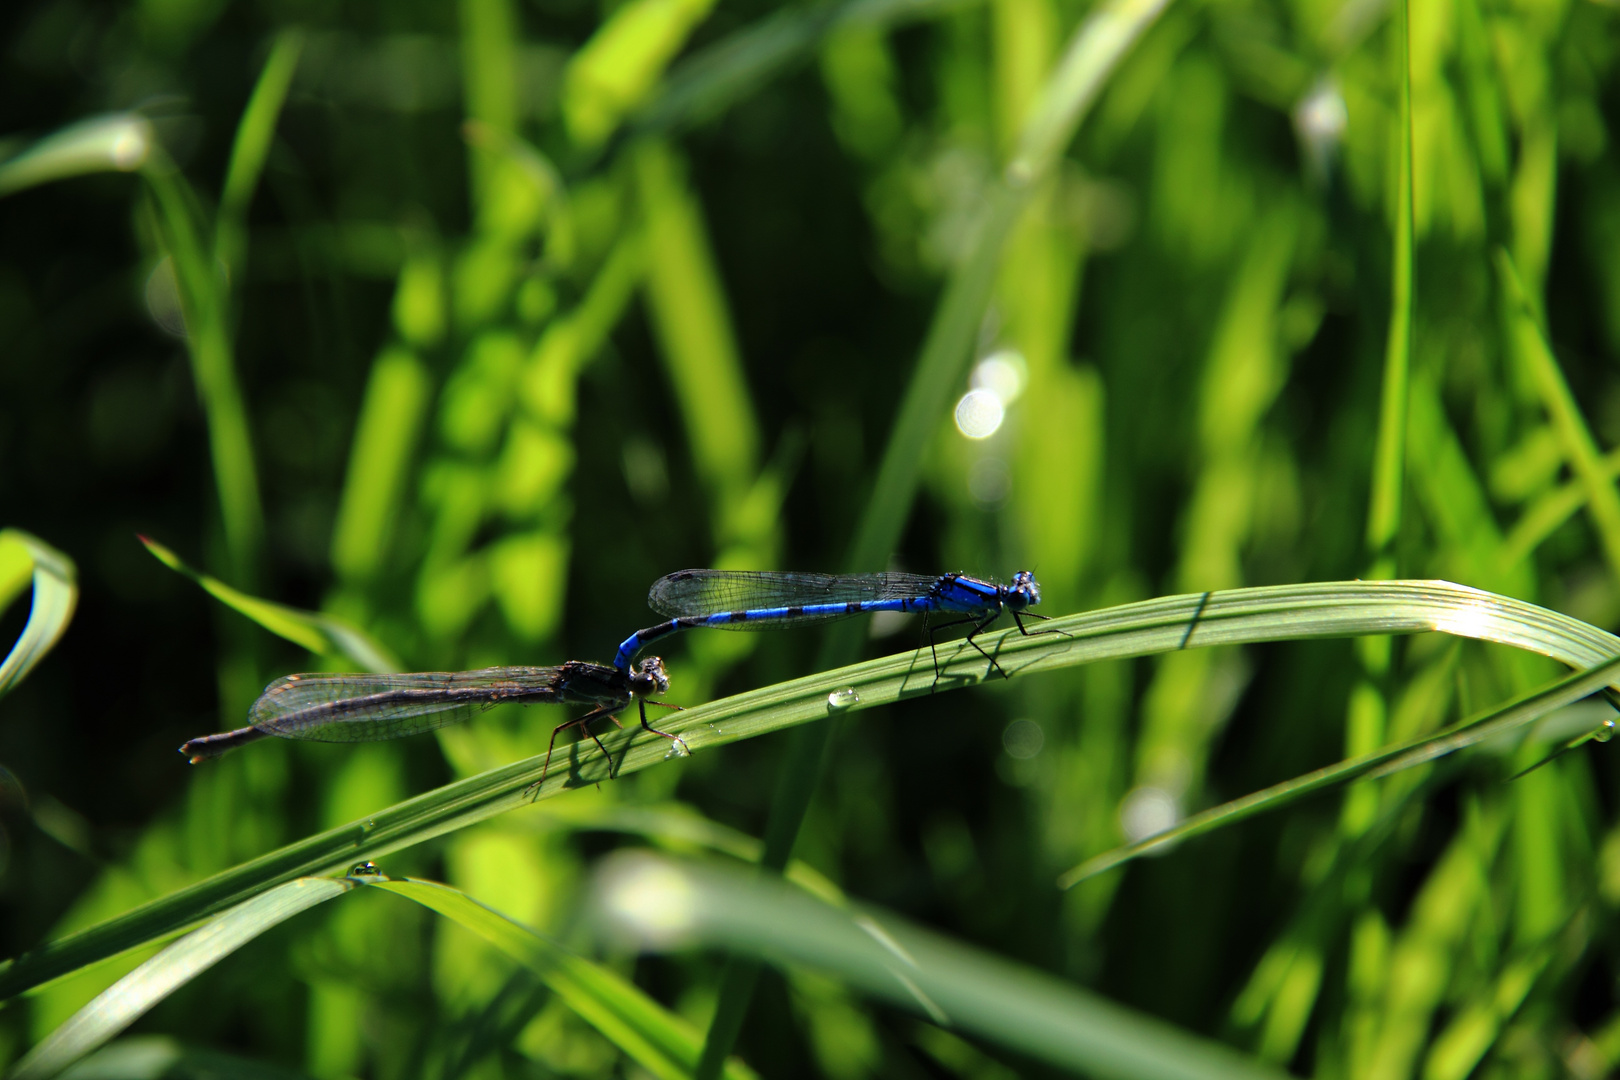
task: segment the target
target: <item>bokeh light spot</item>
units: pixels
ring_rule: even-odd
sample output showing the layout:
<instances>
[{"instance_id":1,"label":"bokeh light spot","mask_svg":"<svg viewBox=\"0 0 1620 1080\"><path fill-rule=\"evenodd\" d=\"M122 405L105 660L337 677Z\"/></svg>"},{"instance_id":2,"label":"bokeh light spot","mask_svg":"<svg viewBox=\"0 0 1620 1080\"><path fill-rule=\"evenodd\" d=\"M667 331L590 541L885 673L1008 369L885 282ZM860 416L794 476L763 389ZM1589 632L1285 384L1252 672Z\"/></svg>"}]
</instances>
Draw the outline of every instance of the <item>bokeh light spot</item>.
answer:
<instances>
[{"instance_id":1,"label":"bokeh light spot","mask_svg":"<svg viewBox=\"0 0 1620 1080\"><path fill-rule=\"evenodd\" d=\"M1174 826L1180 819L1178 801L1170 792L1161 787L1141 786L1128 793L1120 805L1120 822L1122 831L1128 842L1136 842L1164 831Z\"/></svg>"},{"instance_id":2,"label":"bokeh light spot","mask_svg":"<svg viewBox=\"0 0 1620 1080\"><path fill-rule=\"evenodd\" d=\"M965 436L972 439L984 439L992 435L1000 428L1005 416L1005 409L1001 398L991 390L979 388L970 390L957 404L954 415L957 428Z\"/></svg>"},{"instance_id":3,"label":"bokeh light spot","mask_svg":"<svg viewBox=\"0 0 1620 1080\"><path fill-rule=\"evenodd\" d=\"M1013 349L1001 349L986 357L975 366L969 384L974 388L994 392L1004 407L1012 404L1022 393L1028 381L1028 365L1022 354Z\"/></svg>"}]
</instances>

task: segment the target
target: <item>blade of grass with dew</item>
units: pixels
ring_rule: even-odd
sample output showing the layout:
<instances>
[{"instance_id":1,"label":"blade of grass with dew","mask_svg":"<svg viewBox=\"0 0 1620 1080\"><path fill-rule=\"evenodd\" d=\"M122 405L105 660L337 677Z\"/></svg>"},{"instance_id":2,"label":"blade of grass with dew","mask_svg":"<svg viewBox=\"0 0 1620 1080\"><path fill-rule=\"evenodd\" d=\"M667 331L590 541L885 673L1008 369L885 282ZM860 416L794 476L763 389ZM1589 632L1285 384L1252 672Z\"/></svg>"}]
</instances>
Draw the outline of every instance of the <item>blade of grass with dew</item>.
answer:
<instances>
[{"instance_id":1,"label":"blade of grass with dew","mask_svg":"<svg viewBox=\"0 0 1620 1080\"><path fill-rule=\"evenodd\" d=\"M228 320L228 286L201 240L195 194L161 148L154 148L141 172L152 196L153 218L163 246L172 262L179 293L194 378L207 422L215 483L233 577L244 587L253 588L264 538L264 520L246 410L236 376Z\"/></svg>"},{"instance_id":2,"label":"blade of grass with dew","mask_svg":"<svg viewBox=\"0 0 1620 1080\"><path fill-rule=\"evenodd\" d=\"M1547 415L1559 437L1571 469L1585 488L1588 510L1612 573L1620 577L1620 495L1605 467L1604 460L1548 342L1540 320L1510 255L1503 249L1496 250L1496 264L1511 337L1509 345L1518 361L1529 372Z\"/></svg>"},{"instance_id":3,"label":"blade of grass with dew","mask_svg":"<svg viewBox=\"0 0 1620 1080\"><path fill-rule=\"evenodd\" d=\"M1551 712L1608 688L1620 672L1620 655L1593 668L1577 672L1508 705L1474 717L1442 732L1398 743L1297 777L1190 817L1181 824L1130 845L1106 852L1061 875L1059 886L1065 888L1148 853L1283 806L1305 796L1368 775L1380 777L1418 766L1490 738L1521 729Z\"/></svg>"},{"instance_id":4,"label":"blade of grass with dew","mask_svg":"<svg viewBox=\"0 0 1620 1080\"><path fill-rule=\"evenodd\" d=\"M1161 598L1052 620L1044 626L1063 633L1024 637L1013 629L976 638L1013 678L1102 660L1138 657L1184 648L1432 631L1519 647L1584 670L1620 655L1620 638L1564 614L1464 586L1438 581L1390 582L1354 581L1255 588ZM0 966L0 1000L183 927L290 879L341 872L358 860L380 857L550 797L663 763L670 755L664 739L649 739L633 728L601 736L612 757L611 767L588 742L559 751L542 783L543 756L532 757L435 789L358 821L298 841L65 938L39 946ZM827 717L977 685L993 675L974 647L960 642L940 646L940 681L926 652L909 651L763 688L686 710L666 726L698 753ZM856 701L842 693L836 706L828 695L853 690Z\"/></svg>"},{"instance_id":5,"label":"blade of grass with dew","mask_svg":"<svg viewBox=\"0 0 1620 1080\"><path fill-rule=\"evenodd\" d=\"M71 125L37 141L27 149L0 163L0 197L38 185L77 176L108 171L133 172L145 166L155 146L155 135L149 121L135 113L116 113L87 119Z\"/></svg>"},{"instance_id":6,"label":"blade of grass with dew","mask_svg":"<svg viewBox=\"0 0 1620 1080\"><path fill-rule=\"evenodd\" d=\"M1434 631L1524 648L1584 668L1620 654L1620 638L1552 610L1443 581L1343 581L1323 585L1277 586L1156 599L1050 621L1063 635L1021 636L1015 629L977 638L1012 676L1206 645ZM569 790L609 780L609 763L574 743L541 784L542 758L528 758L437 789L366 818L289 845L0 965L0 997L6 997L181 928L289 879L340 872L362 858L376 858ZM932 663L909 651L689 708L668 726L696 750L706 750L830 716L829 692L854 689L858 701L837 711L853 711L984 682L987 672L973 647L958 642L955 649L941 648L941 683L935 688ZM667 761L667 748L629 730L602 735L620 776Z\"/></svg>"},{"instance_id":7,"label":"blade of grass with dew","mask_svg":"<svg viewBox=\"0 0 1620 1080\"><path fill-rule=\"evenodd\" d=\"M141 535L139 540L155 558L171 569L194 582L222 603L274 634L319 655L343 655L365 671L383 673L400 671L399 662L387 648L358 628L332 616L298 609L249 595L189 566L167 547Z\"/></svg>"},{"instance_id":8,"label":"blade of grass with dew","mask_svg":"<svg viewBox=\"0 0 1620 1080\"><path fill-rule=\"evenodd\" d=\"M238 125L215 219L214 258L239 280L243 275L247 247L246 214L264 167L279 118L294 76L303 44L303 32L292 27L278 34Z\"/></svg>"},{"instance_id":9,"label":"blade of grass with dew","mask_svg":"<svg viewBox=\"0 0 1620 1080\"><path fill-rule=\"evenodd\" d=\"M0 531L0 612L7 607L32 583L32 595L30 612L23 630L0 666L0 696L4 696L41 662L64 634L73 616L78 595L75 564L68 556L25 531L9 528Z\"/></svg>"},{"instance_id":10,"label":"blade of grass with dew","mask_svg":"<svg viewBox=\"0 0 1620 1080\"><path fill-rule=\"evenodd\" d=\"M13 1080L42 1080L55 1074L117 1035L156 1004L237 949L287 919L355 887L359 882L351 879L322 877L292 880L240 904L168 946L103 992L39 1043L6 1075Z\"/></svg>"},{"instance_id":11,"label":"blade of grass with dew","mask_svg":"<svg viewBox=\"0 0 1620 1080\"><path fill-rule=\"evenodd\" d=\"M1136 41L1155 22L1170 0L1111 0L1077 27L1055 70L1044 83L1031 114L1021 129L1013 157L986 194L969 250L948 279L896 417L873 488L851 544L845 568L852 572L870 571L886 564L909 516L926 450L970 361L972 346L997 278L1003 249L1030 198L1054 168L1107 79ZM775 788L766 826L764 867L778 872L789 860L828 753L831 724L809 726L793 738ZM712 1080L718 1062L729 1054L750 1000L757 971L746 960L728 964L697 1080ZM862 629L852 621L827 631L816 665L821 670L846 664L858 654Z\"/></svg>"},{"instance_id":12,"label":"blade of grass with dew","mask_svg":"<svg viewBox=\"0 0 1620 1080\"><path fill-rule=\"evenodd\" d=\"M416 902L470 930L533 971L564 1003L640 1066L656 1077L678 1080L689 1076L700 1049L697 1030L686 1021L672 1014L622 976L568 950L454 888L440 883L407 878L380 882L376 887ZM741 1061L730 1061L723 1075L734 1080L750 1080L754 1075Z\"/></svg>"},{"instance_id":13,"label":"blade of grass with dew","mask_svg":"<svg viewBox=\"0 0 1620 1080\"><path fill-rule=\"evenodd\" d=\"M829 973L875 997L924 1016L937 1025L958 1028L1059 1067L1097 1076L1150 1080L1230 1080L1284 1076L1220 1043L1194 1036L1042 972L916 928L885 911L834 908L775 880L639 853L610 856L597 869L590 908L603 935L658 952L713 944L782 964L799 965Z\"/></svg>"}]
</instances>

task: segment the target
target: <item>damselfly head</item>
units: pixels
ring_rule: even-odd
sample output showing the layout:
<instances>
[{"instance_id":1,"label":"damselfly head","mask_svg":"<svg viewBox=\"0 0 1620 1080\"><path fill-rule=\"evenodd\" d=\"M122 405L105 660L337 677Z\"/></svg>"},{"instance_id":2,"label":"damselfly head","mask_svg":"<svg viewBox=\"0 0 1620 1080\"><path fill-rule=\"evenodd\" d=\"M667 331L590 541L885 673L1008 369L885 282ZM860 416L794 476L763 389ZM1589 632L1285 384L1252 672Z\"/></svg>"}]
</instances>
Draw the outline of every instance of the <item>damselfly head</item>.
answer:
<instances>
[{"instance_id":1,"label":"damselfly head","mask_svg":"<svg viewBox=\"0 0 1620 1080\"><path fill-rule=\"evenodd\" d=\"M669 680L661 658L654 656L642 659L635 667L630 679L631 688L633 692L644 695L656 692L661 693L668 692Z\"/></svg>"},{"instance_id":2,"label":"damselfly head","mask_svg":"<svg viewBox=\"0 0 1620 1080\"><path fill-rule=\"evenodd\" d=\"M1013 610L1021 610L1040 603L1041 598L1040 589L1031 571L1024 570L1015 574L1008 589L1007 606Z\"/></svg>"}]
</instances>

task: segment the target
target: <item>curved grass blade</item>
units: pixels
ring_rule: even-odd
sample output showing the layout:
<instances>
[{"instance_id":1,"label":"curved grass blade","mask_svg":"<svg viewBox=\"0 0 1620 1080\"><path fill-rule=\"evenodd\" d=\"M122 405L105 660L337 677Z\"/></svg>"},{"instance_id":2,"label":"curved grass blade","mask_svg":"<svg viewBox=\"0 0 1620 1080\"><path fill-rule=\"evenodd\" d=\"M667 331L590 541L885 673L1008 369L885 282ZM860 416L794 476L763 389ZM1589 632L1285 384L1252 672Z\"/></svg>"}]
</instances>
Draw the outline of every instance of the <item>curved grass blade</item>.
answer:
<instances>
[{"instance_id":1,"label":"curved grass blade","mask_svg":"<svg viewBox=\"0 0 1620 1080\"><path fill-rule=\"evenodd\" d=\"M1569 616L1495 594L1441 581L1352 581L1243 589L1162 598L1052 620L1044 626L1064 633L1025 637L1012 630L982 635L976 640L1012 678L1104 660L1146 656L1191 647L1435 631L1519 647L1585 670L1620 655L1620 638ZM9 997L70 971L163 936L295 877L339 873L356 861L385 855L572 789L642 770L666 760L668 746L633 729L602 736L612 760L576 749L541 782L543 754L435 789L359 821L299 841L0 964L0 998ZM941 647L939 683L927 651L909 651L763 688L684 711L667 725L696 753L826 717L978 684L994 674L972 646L960 642Z\"/></svg>"},{"instance_id":2,"label":"curved grass blade","mask_svg":"<svg viewBox=\"0 0 1620 1080\"><path fill-rule=\"evenodd\" d=\"M135 113L117 113L85 119L44 137L22 152L0 163L0 197L48 182L97 172L138 170L147 163L155 145L155 136L149 121Z\"/></svg>"},{"instance_id":3,"label":"curved grass blade","mask_svg":"<svg viewBox=\"0 0 1620 1080\"><path fill-rule=\"evenodd\" d=\"M688 1077L699 1055L700 1041L696 1029L661 1006L627 980L608 969L566 949L452 887L435 882L407 879L381 882L376 887L409 898L465 927L531 969L564 1003L652 1075L670 1080ZM752 1080L753 1072L736 1060L728 1063L724 1075L735 1080Z\"/></svg>"},{"instance_id":4,"label":"curved grass blade","mask_svg":"<svg viewBox=\"0 0 1620 1080\"><path fill-rule=\"evenodd\" d=\"M937 1025L972 1033L1049 1063L1091 1075L1144 1080L1237 1080L1241 1078L1280 1078L1284 1075L1223 1045L1187 1033L1039 971L921 930L886 912L836 908L772 879L640 853L626 853L606 858L597 870L590 909L602 930L654 952L713 944L783 964L817 968L892 1004L920 1013Z\"/></svg>"},{"instance_id":5,"label":"curved grass blade","mask_svg":"<svg viewBox=\"0 0 1620 1080\"><path fill-rule=\"evenodd\" d=\"M1579 477L1545 493L1525 508L1502 545L1499 566L1505 571L1514 569L1555 532L1586 503L1588 487L1586 480ZM1613 483L1620 475L1620 450L1611 450L1602 458L1602 475L1606 482Z\"/></svg>"},{"instance_id":6,"label":"curved grass blade","mask_svg":"<svg viewBox=\"0 0 1620 1080\"><path fill-rule=\"evenodd\" d=\"M298 28L283 30L277 37L239 122L221 194L215 227L214 254L216 259L240 277L246 250L246 214L264 167L279 118L294 76L303 44L303 34Z\"/></svg>"},{"instance_id":7,"label":"curved grass blade","mask_svg":"<svg viewBox=\"0 0 1620 1080\"><path fill-rule=\"evenodd\" d=\"M221 602L272 633L319 655L339 654L352 661L365 671L381 674L399 672L401 665L387 648L359 629L335 617L291 607L249 595L189 566L167 547L145 536L137 536L141 543L164 565L194 582Z\"/></svg>"},{"instance_id":8,"label":"curved grass blade","mask_svg":"<svg viewBox=\"0 0 1620 1080\"><path fill-rule=\"evenodd\" d=\"M1488 739L1522 728L1558 709L1606 689L1620 674L1620 655L1585 671L1580 671L1505 706L1485 712L1437 734L1412 739L1327 766L1200 813L1171 828L1137 842L1100 854L1059 877L1059 888L1067 888L1138 857L1237 822L1366 775L1384 776L1420 765ZM1570 747L1597 736L1591 734L1581 736Z\"/></svg>"},{"instance_id":9,"label":"curved grass blade","mask_svg":"<svg viewBox=\"0 0 1620 1080\"><path fill-rule=\"evenodd\" d=\"M1531 378L1552 426L1562 444L1566 461L1585 490L1587 511L1613 574L1620 575L1620 495L1605 465L1604 458L1551 348L1538 313L1538 301L1527 292L1511 254L1499 247L1495 253L1502 301L1510 333L1510 346Z\"/></svg>"},{"instance_id":10,"label":"curved grass blade","mask_svg":"<svg viewBox=\"0 0 1620 1080\"><path fill-rule=\"evenodd\" d=\"M245 586L251 587L258 570L264 535L264 519L248 416L236 370L229 318L229 284L221 268L203 242L203 216L195 192L161 148L155 146L141 172L151 197L147 205L162 248L171 261L177 285L193 377L205 413L216 492L232 573Z\"/></svg>"},{"instance_id":11,"label":"curved grass blade","mask_svg":"<svg viewBox=\"0 0 1620 1080\"><path fill-rule=\"evenodd\" d=\"M307 878L287 882L231 909L167 947L104 991L35 1046L8 1076L10 1080L42 1080L57 1073L106 1042L170 994L249 941L296 914L354 888L360 882L346 878Z\"/></svg>"},{"instance_id":12,"label":"curved grass blade","mask_svg":"<svg viewBox=\"0 0 1620 1080\"><path fill-rule=\"evenodd\" d=\"M4 610L31 580L32 599L29 617L18 639L0 665L0 697L4 695L27 675L59 641L71 620L77 601L76 568L69 557L28 533L17 529L0 530L0 610Z\"/></svg>"}]
</instances>

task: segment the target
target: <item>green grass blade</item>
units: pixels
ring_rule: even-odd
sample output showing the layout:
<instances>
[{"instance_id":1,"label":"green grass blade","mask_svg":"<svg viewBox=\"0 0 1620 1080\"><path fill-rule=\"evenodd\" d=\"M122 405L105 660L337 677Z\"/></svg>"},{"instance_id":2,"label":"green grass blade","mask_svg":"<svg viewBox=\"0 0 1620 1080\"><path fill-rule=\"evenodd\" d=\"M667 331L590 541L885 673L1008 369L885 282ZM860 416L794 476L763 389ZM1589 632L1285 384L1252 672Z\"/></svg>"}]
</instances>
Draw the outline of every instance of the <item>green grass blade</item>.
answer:
<instances>
[{"instance_id":1,"label":"green grass blade","mask_svg":"<svg viewBox=\"0 0 1620 1080\"><path fill-rule=\"evenodd\" d=\"M387 556L410 465L430 400L432 383L425 364L412 351L398 346L385 349L373 363L356 427L331 545L332 565L344 579L364 581L376 576Z\"/></svg>"},{"instance_id":2,"label":"green grass blade","mask_svg":"<svg viewBox=\"0 0 1620 1080\"><path fill-rule=\"evenodd\" d=\"M899 408L877 475L845 562L848 571L863 572L884 566L897 545L914 500L926 450L963 379L999 271L1003 250L1031 197L1051 171L1109 77L1142 34L1155 22L1170 0L1110 0L1078 26L1056 68L1041 89L1030 117L1020 132L1014 157L986 193L971 247L949 277ZM795 735L776 786L766 827L764 866L779 871L789 860L826 760L832 725L813 725ZM745 958L728 965L697 1080L713 1080L715 1064L729 1052L752 995L755 972ZM858 652L863 631L856 620L829 629L817 665L826 668L847 664Z\"/></svg>"},{"instance_id":3,"label":"green grass blade","mask_svg":"<svg viewBox=\"0 0 1620 1080\"><path fill-rule=\"evenodd\" d=\"M532 970L569 1007L653 1076L675 1080L689 1076L699 1052L698 1034L690 1024L669 1012L622 976L568 950L450 886L434 882L406 879L381 882L377 887L412 900L460 924ZM754 1074L738 1061L729 1063L724 1075L740 1080L749 1080Z\"/></svg>"},{"instance_id":4,"label":"green grass blade","mask_svg":"<svg viewBox=\"0 0 1620 1080\"><path fill-rule=\"evenodd\" d=\"M1584 670L1620 655L1620 638L1571 617L1510 598L1440 581L1379 582L1352 581L1256 588L1168 597L1055 619L1041 626L1061 633L1022 636L1014 629L976 639L1012 677L1193 647L1435 631L1522 648ZM558 752L541 784L542 757L528 758L430 791L365 819L306 838L30 952L0 966L0 1000L68 972L163 936L293 878L340 873L358 860L386 855L545 798L609 780L610 766L587 741ZM972 686L994 676L975 649L961 641L940 647L941 676L937 686L927 651L908 651L752 691L684 711L666 725L697 753L838 714ZM631 729L602 735L619 776L663 763L670 754L667 742ZM852 689L858 701L841 694L836 706L828 695Z\"/></svg>"},{"instance_id":5,"label":"green grass blade","mask_svg":"<svg viewBox=\"0 0 1620 1080\"><path fill-rule=\"evenodd\" d=\"M1525 509L1504 541L1501 554L1501 570L1505 572L1515 568L1555 532L1586 503L1588 489L1584 479L1576 479L1540 496ZM1608 452L1603 459L1603 476L1609 484L1620 477L1620 450Z\"/></svg>"},{"instance_id":6,"label":"green grass blade","mask_svg":"<svg viewBox=\"0 0 1620 1080\"><path fill-rule=\"evenodd\" d=\"M155 149L155 134L146 118L130 113L117 113L83 120L43 138L22 152L0 163L0 197L48 182L97 172L116 171L130 172L143 168Z\"/></svg>"},{"instance_id":7,"label":"green grass blade","mask_svg":"<svg viewBox=\"0 0 1620 1080\"><path fill-rule=\"evenodd\" d=\"M922 20L961 8L976 0L850 0L840 6L815 9L782 9L707 47L673 67L660 92L630 125L631 135L655 135L673 133L715 117L778 74L807 58L834 29L849 25L881 27Z\"/></svg>"},{"instance_id":8,"label":"green grass blade","mask_svg":"<svg viewBox=\"0 0 1620 1080\"><path fill-rule=\"evenodd\" d=\"M588 41L575 54L566 71L562 110L569 133L578 146L596 148L613 133L627 114L643 102L670 61L712 9L714 0L632 0L619 6Z\"/></svg>"},{"instance_id":9,"label":"green grass blade","mask_svg":"<svg viewBox=\"0 0 1620 1080\"><path fill-rule=\"evenodd\" d=\"M756 476L759 451L758 425L725 297L698 204L686 184L681 165L668 145L652 141L641 146L634 161L646 228L646 290L652 323L680 407L697 472L718 498L720 521L729 516L729 504L739 501Z\"/></svg>"},{"instance_id":10,"label":"green grass blade","mask_svg":"<svg viewBox=\"0 0 1620 1080\"><path fill-rule=\"evenodd\" d=\"M233 908L170 945L118 981L67 1020L31 1050L9 1075L12 1080L44 1080L105 1043L174 991L262 933L297 914L353 888L358 883L350 879L314 878L289 881Z\"/></svg>"},{"instance_id":11,"label":"green grass blade","mask_svg":"<svg viewBox=\"0 0 1620 1080\"><path fill-rule=\"evenodd\" d=\"M246 214L264 167L280 114L291 85L303 44L303 33L295 28L282 31L277 37L238 126L222 190L215 226L214 257L240 278L246 252Z\"/></svg>"},{"instance_id":12,"label":"green grass blade","mask_svg":"<svg viewBox=\"0 0 1620 1080\"><path fill-rule=\"evenodd\" d=\"M717 945L781 963L816 968L900 1007L920 1013L938 1025L958 1028L1060 1067L1098 1076L1160 1080L1227 1080L1283 1076L1221 1044L1193 1036L1048 975L913 927L891 914L872 909L856 912L831 906L774 880L637 853L605 859L597 874L591 908L605 931L657 952L695 945Z\"/></svg>"},{"instance_id":13,"label":"green grass blade","mask_svg":"<svg viewBox=\"0 0 1620 1080\"><path fill-rule=\"evenodd\" d=\"M207 421L216 489L233 574L245 588L253 585L263 544L264 520L247 414L236 375L228 321L227 282L200 239L195 197L168 157L154 151L143 171L153 198L155 221L162 245L171 259L177 281L193 373Z\"/></svg>"},{"instance_id":14,"label":"green grass blade","mask_svg":"<svg viewBox=\"0 0 1620 1080\"><path fill-rule=\"evenodd\" d=\"M949 400L961 384L994 282L1003 247L1029 199L1061 155L1110 74L1167 5L1169 0L1112 0L1082 22L1038 98L1035 109L1021 133L1015 155L987 195L973 245L947 283L892 430L868 506L850 550L848 569L859 572L883 566L895 547L913 501L926 445L947 413ZM844 657L850 656L855 637L838 635Z\"/></svg>"},{"instance_id":15,"label":"green grass blade","mask_svg":"<svg viewBox=\"0 0 1620 1080\"><path fill-rule=\"evenodd\" d=\"M1601 453L1551 349L1531 299L1525 289L1511 255L1498 248L1496 260L1511 338L1509 343L1517 359L1531 377L1550 420L1562 443L1566 459L1585 490L1588 511L1612 573L1620 577L1620 497Z\"/></svg>"},{"instance_id":16,"label":"green grass blade","mask_svg":"<svg viewBox=\"0 0 1620 1080\"><path fill-rule=\"evenodd\" d=\"M1370 774L1386 775L1420 765L1488 739L1523 727L1560 708L1599 692L1612 683L1620 670L1620 655L1588 670L1575 673L1506 706L1480 714L1438 734L1411 739L1313 771L1195 815L1176 826L1138 842L1100 854L1059 877L1059 887L1066 888L1143 855L1284 806L1306 796Z\"/></svg>"},{"instance_id":17,"label":"green grass blade","mask_svg":"<svg viewBox=\"0 0 1620 1080\"><path fill-rule=\"evenodd\" d=\"M224 1075L236 1080L308 1080L308 1073L241 1056L190 1048L166 1036L135 1036L115 1041L76 1063L61 1074L63 1080L213 1080Z\"/></svg>"},{"instance_id":18,"label":"green grass blade","mask_svg":"<svg viewBox=\"0 0 1620 1080\"><path fill-rule=\"evenodd\" d=\"M197 584L216 599L272 633L320 655L343 655L365 671L384 673L400 671L400 663L387 648L359 629L335 617L294 608L249 595L189 566L167 547L141 535L140 540L150 553L166 566Z\"/></svg>"},{"instance_id":19,"label":"green grass blade","mask_svg":"<svg viewBox=\"0 0 1620 1080\"><path fill-rule=\"evenodd\" d=\"M21 529L0 529L0 611L4 610L31 581L32 598L29 616L23 630L0 666L0 696L4 696L41 662L64 634L72 618L78 595L75 565L69 557Z\"/></svg>"},{"instance_id":20,"label":"green grass blade","mask_svg":"<svg viewBox=\"0 0 1620 1080\"><path fill-rule=\"evenodd\" d=\"M1400 529L1407 434L1407 401L1412 339L1414 220L1413 195L1413 148L1409 1L1403 0L1394 20L1399 40L1399 152L1392 277L1392 299L1380 407L1379 426L1374 456L1366 540L1373 567L1370 577L1393 577L1396 572L1394 543Z\"/></svg>"}]
</instances>

